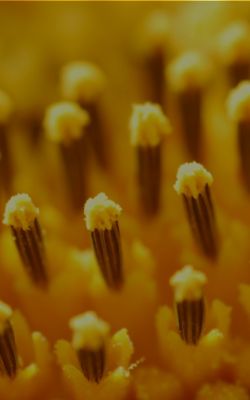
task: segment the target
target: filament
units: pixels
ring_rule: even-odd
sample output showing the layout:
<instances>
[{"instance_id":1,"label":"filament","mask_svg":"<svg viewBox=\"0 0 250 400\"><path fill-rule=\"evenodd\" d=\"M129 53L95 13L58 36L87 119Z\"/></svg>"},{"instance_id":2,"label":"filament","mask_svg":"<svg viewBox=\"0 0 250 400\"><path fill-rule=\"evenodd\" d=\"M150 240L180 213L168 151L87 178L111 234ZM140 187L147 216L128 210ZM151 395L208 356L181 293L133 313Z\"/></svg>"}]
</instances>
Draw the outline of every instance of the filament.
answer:
<instances>
[{"instance_id":1,"label":"filament","mask_svg":"<svg viewBox=\"0 0 250 400\"><path fill-rule=\"evenodd\" d=\"M123 263L121 247L120 233L118 221L118 217L121 212L121 208L119 205L108 199L104 193L101 193L94 198L89 198L85 205L84 211L87 229L90 230L93 247L100 271L108 287L115 290L120 289L123 283Z\"/></svg>"},{"instance_id":2,"label":"filament","mask_svg":"<svg viewBox=\"0 0 250 400\"><path fill-rule=\"evenodd\" d=\"M26 194L19 194L12 197L6 204L3 223L10 226L13 238L14 238L17 249L23 264L29 276L36 285L44 287L48 284L47 266L43 238L42 233L38 219L39 210L34 205L30 197Z\"/></svg>"}]
</instances>

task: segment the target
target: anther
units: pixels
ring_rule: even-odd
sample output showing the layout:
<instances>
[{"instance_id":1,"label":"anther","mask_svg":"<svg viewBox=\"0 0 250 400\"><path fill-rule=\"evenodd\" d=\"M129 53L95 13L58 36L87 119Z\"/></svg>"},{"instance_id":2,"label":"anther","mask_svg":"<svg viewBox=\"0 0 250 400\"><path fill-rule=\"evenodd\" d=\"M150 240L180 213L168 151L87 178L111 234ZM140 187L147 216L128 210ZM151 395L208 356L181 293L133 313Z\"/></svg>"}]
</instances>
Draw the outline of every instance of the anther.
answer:
<instances>
[{"instance_id":1,"label":"anther","mask_svg":"<svg viewBox=\"0 0 250 400\"><path fill-rule=\"evenodd\" d=\"M218 251L218 236L214 208L210 191L210 186L213 181L213 177L202 165L195 162L182 164L177 173L177 179L174 187L177 193L182 196L189 224L196 243L202 252L208 257L213 259L217 257Z\"/></svg>"},{"instance_id":2,"label":"anther","mask_svg":"<svg viewBox=\"0 0 250 400\"><path fill-rule=\"evenodd\" d=\"M48 138L57 143L60 151L70 196L75 209L80 210L86 199L86 180L87 162L86 139L85 135L87 126L89 123L89 114L77 104L72 102L63 102L54 104L48 108L45 118L45 127Z\"/></svg>"},{"instance_id":3,"label":"anther","mask_svg":"<svg viewBox=\"0 0 250 400\"><path fill-rule=\"evenodd\" d=\"M136 148L137 164L137 170L139 194L139 203L146 215L155 215L159 209L160 202L162 167L161 157L162 145L165 136L167 136L171 131L170 123L159 105L151 103L146 103L142 105L136 105L135 104L130 122L131 144Z\"/></svg>"},{"instance_id":4,"label":"anther","mask_svg":"<svg viewBox=\"0 0 250 400\"><path fill-rule=\"evenodd\" d=\"M0 373L11 378L15 377L18 367L18 361L17 352L14 333L11 320L12 316L12 309L6 304L0 301Z\"/></svg>"},{"instance_id":5,"label":"anther","mask_svg":"<svg viewBox=\"0 0 250 400\"><path fill-rule=\"evenodd\" d=\"M239 21L228 26L226 30L222 33L219 39L219 49L222 60L227 68L231 83L233 87L243 80L249 79L250 67L250 35L249 26L245 22Z\"/></svg>"},{"instance_id":6,"label":"anther","mask_svg":"<svg viewBox=\"0 0 250 400\"><path fill-rule=\"evenodd\" d=\"M94 198L88 199L85 205L84 210L86 225L87 229L91 232L91 237L94 250L100 270L107 285L112 289L120 289L123 283L123 264L121 248L121 243L118 218L122 210L120 206L113 201L108 199L108 198L104 193L100 193Z\"/></svg>"},{"instance_id":7,"label":"anther","mask_svg":"<svg viewBox=\"0 0 250 400\"><path fill-rule=\"evenodd\" d=\"M72 345L76 352L83 373L88 380L99 383L103 376L105 371L106 361L106 344L110 328L106 322L98 318L94 312L87 312L84 314L77 316L70 320L70 326L73 331Z\"/></svg>"},{"instance_id":8,"label":"anther","mask_svg":"<svg viewBox=\"0 0 250 400\"><path fill-rule=\"evenodd\" d=\"M39 221L38 222L39 209L35 207L31 199L28 194L18 194L10 198L6 205L3 222L6 225L10 226L13 237L18 251L24 266L29 276L36 285L44 287L48 282L47 269L43 237Z\"/></svg>"},{"instance_id":9,"label":"anther","mask_svg":"<svg viewBox=\"0 0 250 400\"><path fill-rule=\"evenodd\" d=\"M164 107L165 99L166 87L164 75L165 66L169 55L168 53L170 30L170 23L168 15L162 11L156 10L149 15L145 20L141 29L140 47L143 54L144 62L148 78L147 81L147 86L150 86L151 92L147 97L153 102L158 103Z\"/></svg>"},{"instance_id":10,"label":"anther","mask_svg":"<svg viewBox=\"0 0 250 400\"><path fill-rule=\"evenodd\" d=\"M203 287L206 283L206 277L202 272L196 271L190 266L186 266L181 270L176 272L170 279L170 285L174 287L174 299L178 325L181 338L188 344L196 345L200 338L203 330L205 318L205 305L203 293Z\"/></svg>"},{"instance_id":11,"label":"anther","mask_svg":"<svg viewBox=\"0 0 250 400\"><path fill-rule=\"evenodd\" d=\"M104 74L98 66L88 62L74 62L65 66L62 71L61 81L62 95L68 100L77 102L80 106L88 112L90 116L90 124L88 128L89 132L89 139L91 142L98 161L103 168L108 164L106 149L107 140L102 113L102 108L100 103L100 99L105 87L106 81Z\"/></svg>"},{"instance_id":12,"label":"anther","mask_svg":"<svg viewBox=\"0 0 250 400\"><path fill-rule=\"evenodd\" d=\"M250 81L243 81L234 89L233 89L229 95L227 104L228 108L228 113L231 119L236 123L237 129L237 135L238 147L240 159L242 176L247 190L250 192Z\"/></svg>"},{"instance_id":13,"label":"anther","mask_svg":"<svg viewBox=\"0 0 250 400\"><path fill-rule=\"evenodd\" d=\"M202 141L202 130L203 132L202 113L204 92L209 76L209 64L205 57L198 53L194 52L189 52L182 55L171 63L166 71L167 71L167 78L171 87L176 94L177 102L178 107L182 124L182 128L186 147L192 159L201 159Z\"/></svg>"}]
</instances>

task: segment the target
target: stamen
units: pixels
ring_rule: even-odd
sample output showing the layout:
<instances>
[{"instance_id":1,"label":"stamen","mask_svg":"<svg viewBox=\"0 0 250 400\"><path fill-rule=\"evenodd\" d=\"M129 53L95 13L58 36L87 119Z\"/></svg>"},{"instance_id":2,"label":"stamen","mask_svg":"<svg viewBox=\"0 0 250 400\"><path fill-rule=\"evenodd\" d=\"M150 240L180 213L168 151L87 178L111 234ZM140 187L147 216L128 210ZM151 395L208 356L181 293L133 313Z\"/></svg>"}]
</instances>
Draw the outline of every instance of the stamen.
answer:
<instances>
[{"instance_id":1,"label":"stamen","mask_svg":"<svg viewBox=\"0 0 250 400\"><path fill-rule=\"evenodd\" d=\"M59 144L62 159L66 177L67 183L73 206L78 210L82 208L82 205L86 199L86 177L87 165L86 160L87 156L86 145L86 139L84 134L89 121L88 113L78 105L72 102L62 102L53 105L48 109L45 118L45 127L49 138L53 141Z\"/></svg>"},{"instance_id":2,"label":"stamen","mask_svg":"<svg viewBox=\"0 0 250 400\"><path fill-rule=\"evenodd\" d=\"M48 281L44 246L41 228L38 220L39 210L34 205L28 194L17 194L10 199L6 205L3 222L6 225L10 226L18 251L24 266L26 269L29 276L35 284L42 287L46 286Z\"/></svg>"},{"instance_id":3,"label":"stamen","mask_svg":"<svg viewBox=\"0 0 250 400\"><path fill-rule=\"evenodd\" d=\"M224 62L227 66L232 86L236 86L241 81L249 78L250 68L250 34L249 27L246 23L241 21L242 22L235 22L228 27L222 34L219 40L219 49Z\"/></svg>"},{"instance_id":4,"label":"stamen","mask_svg":"<svg viewBox=\"0 0 250 400\"><path fill-rule=\"evenodd\" d=\"M186 266L170 278L170 285L174 287L175 293L175 305L179 330L181 338L188 344L196 345L200 338L203 330L205 317L205 305L202 288L206 283L206 277L203 273L196 271L190 266Z\"/></svg>"},{"instance_id":5,"label":"stamen","mask_svg":"<svg viewBox=\"0 0 250 400\"><path fill-rule=\"evenodd\" d=\"M142 33L141 46L143 50L145 59L145 64L148 76L147 85L151 85L151 92L148 98L153 102L158 103L164 107L165 94L166 88L164 75L164 71L167 59L167 50L169 38L169 33L170 29L169 18L163 11L155 11L149 15L149 16L144 22Z\"/></svg>"},{"instance_id":6,"label":"stamen","mask_svg":"<svg viewBox=\"0 0 250 400\"><path fill-rule=\"evenodd\" d=\"M77 102L82 108L86 109L90 116L89 136L98 161L102 167L106 167L108 161L105 149L107 148L107 139L102 118L102 112L99 100L105 86L105 77L102 71L98 67L93 64L85 62L74 62L76 63L71 63L64 67L62 71L62 77L61 81L62 91L65 98Z\"/></svg>"},{"instance_id":7,"label":"stamen","mask_svg":"<svg viewBox=\"0 0 250 400\"><path fill-rule=\"evenodd\" d=\"M72 345L76 351L81 368L83 373L88 380L99 383L103 376L105 371L106 359L106 343L110 328L108 324L102 320L98 318L94 312L87 312L70 320L70 326L73 331Z\"/></svg>"},{"instance_id":8,"label":"stamen","mask_svg":"<svg viewBox=\"0 0 250 400\"><path fill-rule=\"evenodd\" d=\"M213 181L213 177L202 165L195 162L190 163L186 163L180 166L177 175L177 179L174 187L177 193L182 196L190 227L196 242L199 247L206 256L213 259L217 257L218 251L218 237L214 210L210 190L210 186Z\"/></svg>"},{"instance_id":9,"label":"stamen","mask_svg":"<svg viewBox=\"0 0 250 400\"><path fill-rule=\"evenodd\" d=\"M107 285L112 289L119 290L123 283L123 265L121 247L120 234L118 222L118 218L122 210L120 206L114 202L108 199L108 198L104 193L100 193L94 198L88 199L85 205L84 210L86 225L87 229L91 232L91 237L94 250L100 270Z\"/></svg>"},{"instance_id":10,"label":"stamen","mask_svg":"<svg viewBox=\"0 0 250 400\"><path fill-rule=\"evenodd\" d=\"M15 377L18 367L18 361L17 352L14 333L11 322L12 310L9 306L2 302L0 302L0 374L8 376L11 378Z\"/></svg>"},{"instance_id":11,"label":"stamen","mask_svg":"<svg viewBox=\"0 0 250 400\"><path fill-rule=\"evenodd\" d=\"M244 81L231 91L228 98L228 113L232 120L237 123L238 142L238 146L240 158L242 175L246 188L250 193L250 81Z\"/></svg>"},{"instance_id":12,"label":"stamen","mask_svg":"<svg viewBox=\"0 0 250 400\"><path fill-rule=\"evenodd\" d=\"M184 54L174 61L167 70L167 74L170 84L177 95L177 103L179 108L185 144L189 153L192 158L197 159L201 158L202 132L202 113L204 89L207 83L209 74L209 63L201 54L193 52L189 52Z\"/></svg>"},{"instance_id":13,"label":"stamen","mask_svg":"<svg viewBox=\"0 0 250 400\"><path fill-rule=\"evenodd\" d=\"M10 118L12 111L12 103L10 99L7 94L0 90L0 174L1 184L4 190L7 195L11 192L12 174L12 170L11 159L9 150L8 137L7 124Z\"/></svg>"},{"instance_id":14,"label":"stamen","mask_svg":"<svg viewBox=\"0 0 250 400\"><path fill-rule=\"evenodd\" d=\"M154 215L158 211L160 204L161 180L162 167L161 162L161 157L162 141L165 135L169 134L172 131L168 120L165 116L160 106L156 104L148 103L141 105L136 105L135 104L130 122L131 140L131 144L136 148L137 158L138 180L140 202L139 203L147 215Z\"/></svg>"}]
</instances>

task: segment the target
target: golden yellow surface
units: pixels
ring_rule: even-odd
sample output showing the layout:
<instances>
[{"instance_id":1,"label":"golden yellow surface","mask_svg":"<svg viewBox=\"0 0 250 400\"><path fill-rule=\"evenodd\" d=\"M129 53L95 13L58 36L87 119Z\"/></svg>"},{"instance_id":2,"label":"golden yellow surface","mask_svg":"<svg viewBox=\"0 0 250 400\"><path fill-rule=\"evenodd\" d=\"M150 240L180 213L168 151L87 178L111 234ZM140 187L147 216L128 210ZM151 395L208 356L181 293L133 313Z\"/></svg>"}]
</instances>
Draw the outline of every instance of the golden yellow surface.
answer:
<instances>
[{"instance_id":1,"label":"golden yellow surface","mask_svg":"<svg viewBox=\"0 0 250 400\"><path fill-rule=\"evenodd\" d=\"M242 178L235 125L228 116L226 102L231 89L228 69L219 47L220 36L233 23L240 21L250 24L250 7L242 2L51 2L10 3L0 3L0 89L10 97L13 111L3 127L7 136L12 168L10 193L5 193L1 186L0 208L3 216L6 203L15 193L27 193L39 209L39 218L45 244L49 283L47 289L41 289L32 283L22 264L9 227L2 225L0 232L0 299L12 309L11 321L15 335L20 367L14 380L0 375L0 400L235 400L244 400L250 397L250 245L250 218L249 197ZM63 162L57 148L46 135L43 123L46 112L52 104L72 98L79 100L80 93L63 93L62 70L75 62L89 63L101 71L106 82L95 105L101 113L109 164L106 169L99 166L91 145L87 165L87 198L94 199L98 193L106 193L109 199L115 200L115 216L119 221L124 262L124 286L118 291L111 291L104 282L92 249L88 231L101 226L91 218L86 228L83 217L83 208L78 212L72 208L64 173ZM181 122L174 91L169 81L165 80L166 102L161 108L172 126L172 133L162 147L162 180L161 209L154 218L144 217L137 195L138 184L134 149L131 145L129 123L132 113L132 105L151 101L149 94L150 79L146 60L154 54L155 47L163 46L167 54L166 66L191 51L202 55L213 65L208 85L204 87L202 160L190 160L183 140ZM213 198L220 235L219 252L216 262L206 258L198 250L191 234L181 200L173 188L179 166L192 161L200 162L208 172L201 174L201 185L213 183ZM176 327L173 291L169 284L169 279L186 265L191 265L205 277L206 318L204 333L197 346L189 346L181 338ZM99 384L88 381L82 372L72 341L71 319L92 310L110 328L107 343L105 375ZM92 85L88 80L88 99L96 100ZM197 194L202 188L194 186Z\"/></svg>"},{"instance_id":2,"label":"golden yellow surface","mask_svg":"<svg viewBox=\"0 0 250 400\"><path fill-rule=\"evenodd\" d=\"M0 122L2 123L6 123L6 122L10 116L12 111L13 111L13 107L12 102L10 98L7 93L5 93L2 89L0 92Z\"/></svg>"}]
</instances>

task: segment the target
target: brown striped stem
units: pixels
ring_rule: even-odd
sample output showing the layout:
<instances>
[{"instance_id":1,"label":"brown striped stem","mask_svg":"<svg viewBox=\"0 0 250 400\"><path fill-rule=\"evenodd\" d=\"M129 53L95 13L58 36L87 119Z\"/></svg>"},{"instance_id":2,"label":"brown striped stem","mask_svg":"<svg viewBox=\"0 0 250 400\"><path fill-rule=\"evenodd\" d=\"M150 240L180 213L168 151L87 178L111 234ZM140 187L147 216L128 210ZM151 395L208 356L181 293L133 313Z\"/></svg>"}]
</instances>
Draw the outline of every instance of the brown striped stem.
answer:
<instances>
[{"instance_id":1,"label":"brown striped stem","mask_svg":"<svg viewBox=\"0 0 250 400\"><path fill-rule=\"evenodd\" d=\"M0 334L0 372L5 375L11 378L15 377L18 367L18 363L17 352L14 333L12 326L9 320L7 320L2 324L4 324L2 330Z\"/></svg>"},{"instance_id":2,"label":"brown striped stem","mask_svg":"<svg viewBox=\"0 0 250 400\"><path fill-rule=\"evenodd\" d=\"M77 352L78 359L82 370L84 375L89 381L93 381L97 383L99 383L103 376L105 370L106 358L105 346L104 345L102 346L96 350L84 349L78 349Z\"/></svg>"},{"instance_id":3,"label":"brown striped stem","mask_svg":"<svg viewBox=\"0 0 250 400\"><path fill-rule=\"evenodd\" d=\"M97 259L100 270L105 281L108 287L112 289L116 290L120 289L123 283L123 266L121 250L120 235L119 227L118 222L114 222L111 229L106 229L102 230L96 229L91 232L91 236L95 254Z\"/></svg>"},{"instance_id":4,"label":"brown striped stem","mask_svg":"<svg viewBox=\"0 0 250 400\"><path fill-rule=\"evenodd\" d=\"M28 230L17 227L11 226L11 230L20 256L24 266L27 272L31 279L36 285L44 287L47 286L48 280L46 265L44 244L41 230L40 225L36 218Z\"/></svg>"},{"instance_id":5,"label":"brown striped stem","mask_svg":"<svg viewBox=\"0 0 250 400\"><path fill-rule=\"evenodd\" d=\"M195 241L202 252L208 257L212 259L216 258L218 254L218 236L216 223L214 209L211 197L210 189L208 185L206 185L203 191L199 194L197 198L191 197L184 194L182 195L190 227Z\"/></svg>"},{"instance_id":6,"label":"brown striped stem","mask_svg":"<svg viewBox=\"0 0 250 400\"><path fill-rule=\"evenodd\" d=\"M196 345L200 338L203 330L205 318L205 303L203 298L195 300L185 300L176 303L176 310L179 330L181 338L188 344Z\"/></svg>"}]
</instances>

